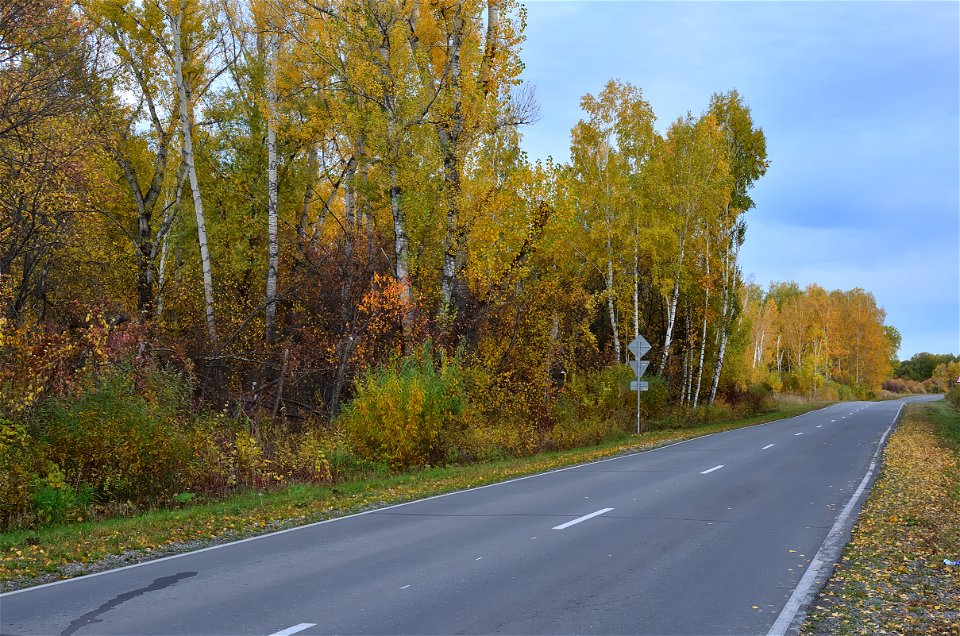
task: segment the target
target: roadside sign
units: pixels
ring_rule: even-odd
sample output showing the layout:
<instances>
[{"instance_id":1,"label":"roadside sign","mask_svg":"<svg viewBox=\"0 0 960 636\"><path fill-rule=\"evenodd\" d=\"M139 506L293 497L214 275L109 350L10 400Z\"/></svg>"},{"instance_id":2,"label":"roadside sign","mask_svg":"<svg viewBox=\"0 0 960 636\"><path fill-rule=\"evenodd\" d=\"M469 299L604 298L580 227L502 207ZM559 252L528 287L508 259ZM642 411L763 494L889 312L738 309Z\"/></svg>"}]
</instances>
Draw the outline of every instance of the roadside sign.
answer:
<instances>
[{"instance_id":1,"label":"roadside sign","mask_svg":"<svg viewBox=\"0 0 960 636\"><path fill-rule=\"evenodd\" d=\"M638 335L627 347L630 352L638 359L643 357L646 353L650 351L651 347L648 341L647 342L643 336Z\"/></svg>"},{"instance_id":2,"label":"roadside sign","mask_svg":"<svg viewBox=\"0 0 960 636\"><path fill-rule=\"evenodd\" d=\"M642 377L649 365L649 361L639 360L651 350L651 346L647 340L642 336L638 334L636 338L631 342L627 346L628 351L633 354L635 360L628 360L629 364L635 373L637 378ZM630 389L637 392L637 434L641 432L640 419L640 393L649 390L649 383L645 381L630 381Z\"/></svg>"},{"instance_id":3,"label":"roadside sign","mask_svg":"<svg viewBox=\"0 0 960 636\"><path fill-rule=\"evenodd\" d=\"M630 360L629 364L634 371L637 377L642 377L649 365L649 361L635 360Z\"/></svg>"}]
</instances>

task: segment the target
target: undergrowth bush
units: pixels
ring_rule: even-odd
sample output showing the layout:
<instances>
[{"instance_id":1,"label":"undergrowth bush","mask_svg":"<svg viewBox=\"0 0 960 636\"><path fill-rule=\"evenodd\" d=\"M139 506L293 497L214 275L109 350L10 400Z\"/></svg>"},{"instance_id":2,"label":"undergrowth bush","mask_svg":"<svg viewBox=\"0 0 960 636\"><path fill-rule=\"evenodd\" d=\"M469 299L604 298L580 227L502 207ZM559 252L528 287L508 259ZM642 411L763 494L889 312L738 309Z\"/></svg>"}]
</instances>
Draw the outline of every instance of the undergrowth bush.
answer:
<instances>
[{"instance_id":1,"label":"undergrowth bush","mask_svg":"<svg viewBox=\"0 0 960 636\"><path fill-rule=\"evenodd\" d=\"M960 410L960 386L954 384L945 394L945 399L956 409Z\"/></svg>"},{"instance_id":2,"label":"undergrowth bush","mask_svg":"<svg viewBox=\"0 0 960 636\"><path fill-rule=\"evenodd\" d=\"M630 429L636 413L636 394L628 387L634 376L633 371L625 365L616 365L596 371L583 371L573 376L563 388L557 403L558 421L547 436L546 445L561 449L598 443L619 435Z\"/></svg>"},{"instance_id":3,"label":"undergrowth bush","mask_svg":"<svg viewBox=\"0 0 960 636\"><path fill-rule=\"evenodd\" d=\"M179 374L153 367L118 364L91 375L77 385L72 395L47 397L17 421L0 419L0 527L30 527L90 517L130 514L147 508L220 498L242 487L267 488L295 481L318 483L332 481L335 473L330 460L339 442L321 426L307 424L295 433L280 422L239 420L220 412L194 411L189 381Z\"/></svg>"},{"instance_id":4,"label":"undergrowth bush","mask_svg":"<svg viewBox=\"0 0 960 636\"><path fill-rule=\"evenodd\" d=\"M0 527L26 525L32 505L31 499L37 487L36 483L46 471L47 463L43 446L31 436L24 423L0 419Z\"/></svg>"},{"instance_id":5,"label":"undergrowth bush","mask_svg":"<svg viewBox=\"0 0 960 636\"><path fill-rule=\"evenodd\" d=\"M187 433L181 423L189 408L189 384L178 375L154 369L141 378L129 367L119 367L94 379L91 386L75 399L53 398L44 403L27 419L34 435L46 447L46 458L62 471L68 484L75 488L88 483L99 501L159 502L173 493L190 457Z\"/></svg>"},{"instance_id":6,"label":"undergrowth bush","mask_svg":"<svg viewBox=\"0 0 960 636\"><path fill-rule=\"evenodd\" d=\"M448 462L457 438L464 428L464 414L467 404L459 361L449 359L441 353L439 361L434 360L432 348L427 344L413 356L368 374L358 384L355 397L344 409L336 423L344 432L353 450L366 460L386 463L395 470L425 465L438 465Z\"/></svg>"}]
</instances>

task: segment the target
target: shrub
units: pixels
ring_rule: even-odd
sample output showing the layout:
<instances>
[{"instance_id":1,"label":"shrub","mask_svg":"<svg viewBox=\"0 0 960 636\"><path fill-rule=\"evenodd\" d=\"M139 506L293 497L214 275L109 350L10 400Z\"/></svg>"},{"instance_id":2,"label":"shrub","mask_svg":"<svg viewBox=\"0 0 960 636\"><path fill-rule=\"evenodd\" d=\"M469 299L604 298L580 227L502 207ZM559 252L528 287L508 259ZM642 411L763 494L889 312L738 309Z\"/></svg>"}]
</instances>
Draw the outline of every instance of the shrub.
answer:
<instances>
[{"instance_id":1,"label":"shrub","mask_svg":"<svg viewBox=\"0 0 960 636\"><path fill-rule=\"evenodd\" d=\"M882 389L894 393L900 393L900 394L909 392L905 382L899 379L886 379L882 385Z\"/></svg>"},{"instance_id":2,"label":"shrub","mask_svg":"<svg viewBox=\"0 0 960 636\"><path fill-rule=\"evenodd\" d=\"M641 426L645 428L648 427L650 422L661 419L667 415L673 408L670 402L670 389L666 379L660 376L652 376L645 380L648 382L648 391L644 392L641 397Z\"/></svg>"},{"instance_id":3,"label":"shrub","mask_svg":"<svg viewBox=\"0 0 960 636\"><path fill-rule=\"evenodd\" d=\"M960 410L960 386L955 385L947 391L945 395L945 399L956 409Z\"/></svg>"},{"instance_id":4,"label":"shrub","mask_svg":"<svg viewBox=\"0 0 960 636\"><path fill-rule=\"evenodd\" d=\"M628 388L634 376L632 370L624 365L615 365L597 371L589 370L582 371L572 376L564 387L557 405L558 421L545 440L546 446L562 449L591 444L596 444L630 430L636 414L636 394Z\"/></svg>"},{"instance_id":5,"label":"shrub","mask_svg":"<svg viewBox=\"0 0 960 636\"><path fill-rule=\"evenodd\" d=\"M76 489L88 483L102 502L123 501L146 505L168 499L175 492L189 460L189 437L179 421L188 403L188 387L178 375L156 370L149 371L141 396L136 387L136 375L130 367L119 366L101 375L75 398L52 398L43 403L28 419L30 434L45 450L46 458L61 470L67 483Z\"/></svg>"},{"instance_id":6,"label":"shrub","mask_svg":"<svg viewBox=\"0 0 960 636\"><path fill-rule=\"evenodd\" d=\"M439 362L434 362L432 349L428 343L413 356L369 374L359 382L356 395L337 420L354 450L365 459L376 462L385 462L396 470L427 464L436 465L447 462L456 437L463 431L466 402L459 363L441 354Z\"/></svg>"},{"instance_id":7,"label":"shrub","mask_svg":"<svg viewBox=\"0 0 960 636\"><path fill-rule=\"evenodd\" d=\"M777 407L772 387L765 383L757 383L744 390L734 384L728 385L723 392L724 401L732 407L734 415L747 416L775 411Z\"/></svg>"},{"instance_id":8,"label":"shrub","mask_svg":"<svg viewBox=\"0 0 960 636\"><path fill-rule=\"evenodd\" d=\"M31 507L40 524L55 523L62 523L70 517L81 515L83 510L92 502L94 495L92 487L82 482L76 490L65 481L65 476L56 465L51 464L47 475L44 479L35 481L33 495L31 499Z\"/></svg>"},{"instance_id":9,"label":"shrub","mask_svg":"<svg viewBox=\"0 0 960 636\"><path fill-rule=\"evenodd\" d=\"M46 464L42 445L30 435L24 423L0 419L0 528L23 524L32 507L32 498L37 480L41 478Z\"/></svg>"}]
</instances>

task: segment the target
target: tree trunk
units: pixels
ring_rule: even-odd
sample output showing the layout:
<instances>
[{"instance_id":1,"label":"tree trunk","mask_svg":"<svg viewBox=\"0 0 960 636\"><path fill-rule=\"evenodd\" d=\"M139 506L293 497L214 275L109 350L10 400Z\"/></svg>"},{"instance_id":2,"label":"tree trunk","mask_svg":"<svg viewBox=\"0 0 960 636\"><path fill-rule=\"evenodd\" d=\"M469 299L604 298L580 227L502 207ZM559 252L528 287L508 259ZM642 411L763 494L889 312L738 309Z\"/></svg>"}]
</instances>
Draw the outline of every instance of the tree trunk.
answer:
<instances>
[{"instance_id":1,"label":"tree trunk","mask_svg":"<svg viewBox=\"0 0 960 636\"><path fill-rule=\"evenodd\" d=\"M459 200L461 187L460 178L460 173L454 149L450 148L446 153L444 160L445 185L447 202L447 214L445 236L443 243L443 261L441 283L441 295L438 316L442 326L448 327L456 313L453 304L453 292L457 271L457 259L459 248Z\"/></svg>"},{"instance_id":2,"label":"tree trunk","mask_svg":"<svg viewBox=\"0 0 960 636\"><path fill-rule=\"evenodd\" d=\"M499 20L500 0L488 0L487 5L487 26L482 67L482 75L484 94L487 95L494 91L494 82L492 76L492 63L498 51L499 37L498 39L499 25Z\"/></svg>"},{"instance_id":3,"label":"tree trunk","mask_svg":"<svg viewBox=\"0 0 960 636\"><path fill-rule=\"evenodd\" d=\"M184 60L182 46L182 22L186 1L181 0L179 13L169 16L171 31L173 35L175 78L179 95L181 132L183 140L183 157L191 187L196 217L202 269L205 306L205 316L211 344L215 350L218 345L214 304L214 290L202 199L194 161L192 133L192 108L188 99L188 90L183 71Z\"/></svg>"},{"instance_id":4,"label":"tree trunk","mask_svg":"<svg viewBox=\"0 0 960 636\"><path fill-rule=\"evenodd\" d=\"M731 237L731 242L733 246L732 253L728 246L728 255L725 259L725 265L723 299L723 304L720 323L720 339L709 398L709 404L713 405L717 392L730 330L734 316L735 302L734 300L737 290L738 273L736 267L736 263L739 253L739 245L735 237Z\"/></svg>"},{"instance_id":5,"label":"tree trunk","mask_svg":"<svg viewBox=\"0 0 960 636\"><path fill-rule=\"evenodd\" d=\"M606 281L608 312L612 331L615 356L615 361L618 363L622 362L621 353L621 347L619 338L617 321L614 302L614 292L613 265L612 261L610 240L608 235L607 246L608 250L607 271Z\"/></svg>"},{"instance_id":6,"label":"tree trunk","mask_svg":"<svg viewBox=\"0 0 960 636\"><path fill-rule=\"evenodd\" d=\"M271 345L276 339L276 304L279 258L278 217L278 159L276 133L277 114L276 68L279 45L276 35L270 35L267 56L268 71L266 97L268 111L267 126L268 182L268 258L265 297L265 341Z\"/></svg>"},{"instance_id":7,"label":"tree trunk","mask_svg":"<svg viewBox=\"0 0 960 636\"><path fill-rule=\"evenodd\" d=\"M462 85L461 52L464 22L462 16L463 2L455 4L452 33L449 38L449 53L450 65L449 78L452 101L452 111L449 123L441 123L437 128L438 134L444 153L444 172L447 213L445 235L443 245L443 261L441 281L441 294L438 316L443 330L448 330L456 314L456 309L453 305L453 291L457 273L461 239L460 216L461 176L460 162L461 158L461 137L464 131L465 122L462 107Z\"/></svg>"},{"instance_id":8,"label":"tree trunk","mask_svg":"<svg viewBox=\"0 0 960 636\"><path fill-rule=\"evenodd\" d=\"M165 196L166 217L154 243L154 251L156 251L156 241L161 243L156 294L154 305L155 316L159 318L163 312L163 295L166 284L166 267L169 249L169 234L172 229L172 225L181 205L184 180L184 172L181 168L177 183L175 196L173 201L169 202L169 191Z\"/></svg>"},{"instance_id":9,"label":"tree trunk","mask_svg":"<svg viewBox=\"0 0 960 636\"><path fill-rule=\"evenodd\" d=\"M680 265L678 264L675 280L670 303L668 306L668 317L661 359L658 369L658 375L662 375L666 367L672 340L673 331L679 294L680 278ZM682 263L683 257L683 249L681 246L680 263Z\"/></svg>"},{"instance_id":10,"label":"tree trunk","mask_svg":"<svg viewBox=\"0 0 960 636\"><path fill-rule=\"evenodd\" d=\"M707 338L707 328L708 324L707 315L709 304L709 281L705 287L704 316L703 315L702 332L696 386L692 402L694 407L698 406L700 392L702 383L703 370L705 359L705 354ZM707 279L709 279L709 255L708 253L706 268Z\"/></svg>"},{"instance_id":11,"label":"tree trunk","mask_svg":"<svg viewBox=\"0 0 960 636\"><path fill-rule=\"evenodd\" d=\"M684 361L681 375L683 402L689 404L692 400L693 365L694 366L692 342L690 340L691 328L690 311L688 306L685 312L685 335L686 345L683 350L683 354Z\"/></svg>"},{"instance_id":12,"label":"tree trunk","mask_svg":"<svg viewBox=\"0 0 960 636\"><path fill-rule=\"evenodd\" d=\"M356 228L356 173L357 161L356 156L352 156L348 162L345 173L344 188L344 250L342 270L342 283L340 289L340 298L341 318L345 325L350 319L352 311L353 263L354 239Z\"/></svg>"},{"instance_id":13,"label":"tree trunk","mask_svg":"<svg viewBox=\"0 0 960 636\"><path fill-rule=\"evenodd\" d=\"M372 280L376 272L376 248L375 233L373 213L368 204L364 206L365 212L365 224L367 244L367 258L368 278ZM360 177L361 183L367 183L367 165L365 161L361 166L360 171Z\"/></svg>"},{"instance_id":14,"label":"tree trunk","mask_svg":"<svg viewBox=\"0 0 960 636\"><path fill-rule=\"evenodd\" d=\"M340 340L337 346L338 355L338 364L333 387L331 393L330 403L328 412L331 420L335 418L339 411L339 405L340 399L346 380L346 374L353 354L359 341L359 336L352 333Z\"/></svg>"},{"instance_id":15,"label":"tree trunk","mask_svg":"<svg viewBox=\"0 0 960 636\"><path fill-rule=\"evenodd\" d=\"M781 334L778 334L777 337L776 349L777 369L778 375L782 377L782 363L780 347L781 341Z\"/></svg>"},{"instance_id":16,"label":"tree trunk","mask_svg":"<svg viewBox=\"0 0 960 636\"><path fill-rule=\"evenodd\" d=\"M308 241L307 232L306 232L309 221L309 215L310 207L315 196L315 189L319 168L319 161L317 143L311 143L307 162L309 176L305 190L303 200L300 216L297 226L297 234L301 245L306 245Z\"/></svg>"},{"instance_id":17,"label":"tree trunk","mask_svg":"<svg viewBox=\"0 0 960 636\"><path fill-rule=\"evenodd\" d=\"M404 338L404 348L406 353L410 353L413 346L413 336L414 318L412 293L409 275L409 249L405 218L401 205L401 188L398 181L398 171L396 165L392 164L389 169L390 191L390 203L394 223L395 241L395 275L400 287L400 296L402 308L402 314L401 319Z\"/></svg>"},{"instance_id":18,"label":"tree trunk","mask_svg":"<svg viewBox=\"0 0 960 636\"><path fill-rule=\"evenodd\" d=\"M639 253L639 228L635 227L634 244L633 277L633 284L634 332L635 338L639 337Z\"/></svg>"},{"instance_id":19,"label":"tree trunk","mask_svg":"<svg viewBox=\"0 0 960 636\"><path fill-rule=\"evenodd\" d=\"M377 50L379 68L381 73L382 99L381 109L386 119L386 149L388 160L389 197L394 229L395 276L400 289L401 317L405 354L411 353L413 348L414 313L413 296L410 278L409 242L405 216L401 203L402 189L399 178L399 167L401 152L399 137L403 128L403 122L397 113L397 96L393 91L394 85L391 68L391 56L388 33L390 25L386 24L380 27L385 38ZM416 19L417 3L413 3L412 25Z\"/></svg>"}]
</instances>

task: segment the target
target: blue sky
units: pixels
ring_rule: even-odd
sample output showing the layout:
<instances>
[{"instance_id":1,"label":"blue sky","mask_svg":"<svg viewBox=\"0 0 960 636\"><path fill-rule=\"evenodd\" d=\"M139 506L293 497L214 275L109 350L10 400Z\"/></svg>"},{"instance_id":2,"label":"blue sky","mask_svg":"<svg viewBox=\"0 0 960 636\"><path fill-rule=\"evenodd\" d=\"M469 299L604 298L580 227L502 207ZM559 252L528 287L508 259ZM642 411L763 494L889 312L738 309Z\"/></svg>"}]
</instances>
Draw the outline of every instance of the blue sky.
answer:
<instances>
[{"instance_id":1,"label":"blue sky","mask_svg":"<svg viewBox=\"0 0 960 636\"><path fill-rule=\"evenodd\" d=\"M741 261L746 277L764 286L774 280L795 280L803 286L815 282L829 289L860 287L872 291L903 339L900 354L903 359L919 351L960 353L960 2L568 2L527 0L528 28L522 55L525 80L535 85L543 117L525 130L523 146L532 159L569 160L569 131L580 117L579 97L597 92L613 77L639 86L655 111L661 133L677 116L704 111L712 93L737 88L751 107L755 123L765 130L771 167L752 192L757 207L748 214L748 230Z\"/></svg>"}]
</instances>

